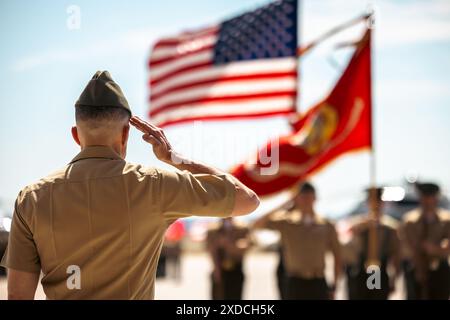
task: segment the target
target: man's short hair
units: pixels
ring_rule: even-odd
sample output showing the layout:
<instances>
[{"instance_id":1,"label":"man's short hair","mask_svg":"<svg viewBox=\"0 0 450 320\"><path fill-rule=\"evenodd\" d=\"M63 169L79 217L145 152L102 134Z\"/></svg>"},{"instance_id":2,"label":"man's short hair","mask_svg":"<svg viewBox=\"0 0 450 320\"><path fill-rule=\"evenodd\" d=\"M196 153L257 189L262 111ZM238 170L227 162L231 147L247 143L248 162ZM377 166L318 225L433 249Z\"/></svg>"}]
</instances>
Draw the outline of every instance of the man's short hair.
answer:
<instances>
[{"instance_id":1,"label":"man's short hair","mask_svg":"<svg viewBox=\"0 0 450 320\"><path fill-rule=\"evenodd\" d=\"M75 117L77 122L80 121L128 121L131 116L130 112L125 109L120 107L100 106L87 106L81 105L75 107Z\"/></svg>"},{"instance_id":2,"label":"man's short hair","mask_svg":"<svg viewBox=\"0 0 450 320\"><path fill-rule=\"evenodd\" d=\"M316 193L315 187L309 182L304 182L300 184L299 188L299 192L300 194L311 193Z\"/></svg>"}]
</instances>

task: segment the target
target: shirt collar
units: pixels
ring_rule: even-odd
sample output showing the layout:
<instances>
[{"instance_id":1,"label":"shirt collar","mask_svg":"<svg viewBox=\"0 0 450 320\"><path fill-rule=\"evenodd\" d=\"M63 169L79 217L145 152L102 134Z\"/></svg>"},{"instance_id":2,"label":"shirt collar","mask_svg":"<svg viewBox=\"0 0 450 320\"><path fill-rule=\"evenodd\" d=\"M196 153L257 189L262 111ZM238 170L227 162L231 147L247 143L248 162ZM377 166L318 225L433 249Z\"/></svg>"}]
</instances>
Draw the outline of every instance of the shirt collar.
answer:
<instances>
[{"instance_id":1,"label":"shirt collar","mask_svg":"<svg viewBox=\"0 0 450 320\"><path fill-rule=\"evenodd\" d=\"M306 220L305 217L299 209L295 208L296 209L291 210L288 215L288 219L292 222L298 223L315 224L319 224L323 223L324 220L319 216L315 213L312 216L308 216Z\"/></svg>"},{"instance_id":2,"label":"shirt collar","mask_svg":"<svg viewBox=\"0 0 450 320\"><path fill-rule=\"evenodd\" d=\"M78 153L76 157L72 159L70 163L73 163L80 160L94 158L108 159L115 160L119 160L117 159L123 160L121 156L115 151L110 147L106 146L87 146L79 153Z\"/></svg>"},{"instance_id":3,"label":"shirt collar","mask_svg":"<svg viewBox=\"0 0 450 320\"><path fill-rule=\"evenodd\" d=\"M419 217L419 220L423 223L431 224L433 223L437 223L441 221L440 210L441 209L437 208L432 219L428 219L422 209L421 214Z\"/></svg>"}]
</instances>

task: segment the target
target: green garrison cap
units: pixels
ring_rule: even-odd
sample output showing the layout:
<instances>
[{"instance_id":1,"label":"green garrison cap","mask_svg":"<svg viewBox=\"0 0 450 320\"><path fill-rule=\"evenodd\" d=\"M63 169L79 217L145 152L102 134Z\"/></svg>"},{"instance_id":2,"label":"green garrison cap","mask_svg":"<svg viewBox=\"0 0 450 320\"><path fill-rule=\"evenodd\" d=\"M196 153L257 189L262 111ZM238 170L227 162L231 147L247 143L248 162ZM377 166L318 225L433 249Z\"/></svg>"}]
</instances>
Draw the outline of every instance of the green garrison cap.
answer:
<instances>
[{"instance_id":1,"label":"green garrison cap","mask_svg":"<svg viewBox=\"0 0 450 320\"><path fill-rule=\"evenodd\" d=\"M417 183L416 186L418 191L421 195L428 196L433 196L437 195L440 191L440 189L438 185L434 183Z\"/></svg>"},{"instance_id":2,"label":"green garrison cap","mask_svg":"<svg viewBox=\"0 0 450 320\"><path fill-rule=\"evenodd\" d=\"M375 189L375 193L376 197L377 200L381 200L384 191L384 187L380 186L376 186L378 187L374 187L366 188L365 191L367 195L367 199L371 200L370 199L371 193L371 190Z\"/></svg>"},{"instance_id":3,"label":"green garrison cap","mask_svg":"<svg viewBox=\"0 0 450 320\"><path fill-rule=\"evenodd\" d=\"M108 71L97 71L87 85L81 94L75 105L76 106L108 107L118 107L126 109L131 115L131 110L127 101L121 89L117 83L115 83Z\"/></svg>"}]
</instances>

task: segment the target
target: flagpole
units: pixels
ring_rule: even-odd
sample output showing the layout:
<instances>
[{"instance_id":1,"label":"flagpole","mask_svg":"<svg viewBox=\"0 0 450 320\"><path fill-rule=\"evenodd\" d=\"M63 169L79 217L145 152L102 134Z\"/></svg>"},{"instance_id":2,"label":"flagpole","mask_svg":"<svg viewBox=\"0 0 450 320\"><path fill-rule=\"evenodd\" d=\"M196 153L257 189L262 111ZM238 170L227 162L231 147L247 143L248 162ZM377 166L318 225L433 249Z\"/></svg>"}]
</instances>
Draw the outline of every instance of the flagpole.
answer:
<instances>
[{"instance_id":1,"label":"flagpole","mask_svg":"<svg viewBox=\"0 0 450 320\"><path fill-rule=\"evenodd\" d=\"M301 16L301 12L300 7L301 9L302 0L298 0L297 5L297 34L298 48L300 48L301 40L302 39L301 34L301 29L302 31L301 24L302 21ZM301 74L300 71L300 55L297 54L297 92L301 92L300 89L300 78ZM297 114L300 114L300 98L298 94L297 93L296 100L296 110Z\"/></svg>"},{"instance_id":2,"label":"flagpole","mask_svg":"<svg viewBox=\"0 0 450 320\"><path fill-rule=\"evenodd\" d=\"M368 254L366 264L366 268L371 265L380 266L379 255L379 245L377 221L380 215L379 208L377 205L378 200L377 183L376 175L377 173L376 150L374 141L375 135L375 130L373 94L373 50L373 44L372 40L373 34L374 13L372 9L367 15L366 23L370 33L370 73L371 79L370 83L371 111L371 147L369 165L370 178L369 205L369 218L370 220L368 246Z\"/></svg>"},{"instance_id":3,"label":"flagpole","mask_svg":"<svg viewBox=\"0 0 450 320\"><path fill-rule=\"evenodd\" d=\"M325 40L331 37L345 29L350 27L362 21L369 19L371 15L367 13L363 13L365 14L360 15L333 28L329 30L305 46L299 46L297 49L297 56L299 57L303 55L308 52L320 43Z\"/></svg>"}]
</instances>

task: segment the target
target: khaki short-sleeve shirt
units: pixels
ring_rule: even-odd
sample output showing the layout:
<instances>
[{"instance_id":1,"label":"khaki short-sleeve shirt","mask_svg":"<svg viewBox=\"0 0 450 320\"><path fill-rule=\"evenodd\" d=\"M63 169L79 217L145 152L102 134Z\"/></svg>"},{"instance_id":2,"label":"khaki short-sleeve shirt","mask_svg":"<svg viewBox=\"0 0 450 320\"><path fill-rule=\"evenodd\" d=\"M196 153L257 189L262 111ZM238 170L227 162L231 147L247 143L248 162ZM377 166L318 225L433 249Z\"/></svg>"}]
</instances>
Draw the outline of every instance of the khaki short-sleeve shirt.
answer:
<instances>
[{"instance_id":1,"label":"khaki short-sleeve shirt","mask_svg":"<svg viewBox=\"0 0 450 320\"><path fill-rule=\"evenodd\" d=\"M377 237L378 259L385 257L390 261L395 261L400 259L400 250L401 250L398 232L399 223L393 218L383 214L377 224ZM367 234L371 227L371 222L369 218L369 214L365 213L352 220L352 238L343 251L345 251L345 262L349 264L359 264L361 255L367 256L368 252Z\"/></svg>"},{"instance_id":2,"label":"khaki short-sleeve shirt","mask_svg":"<svg viewBox=\"0 0 450 320\"><path fill-rule=\"evenodd\" d=\"M128 163L108 147L95 146L84 149L63 169L22 190L16 200L8 247L1 264L7 268L36 273L43 271L42 284L48 299L152 299L154 295L154 284L156 268L166 229L175 219L194 215L224 217L230 216L234 206L235 190L233 181L226 175L192 174L188 172L171 172ZM80 288L74 288L76 282L71 275L75 275L78 267ZM67 286L68 278L72 285Z\"/></svg>"},{"instance_id":3,"label":"khaki short-sleeve shirt","mask_svg":"<svg viewBox=\"0 0 450 320\"><path fill-rule=\"evenodd\" d=\"M213 250L214 254L218 254L219 250L223 254L218 257L220 261L218 261L221 265L223 269L232 269L238 263L242 262L244 255L244 251L239 254L232 254L222 243L223 240L227 241L232 247L244 250L248 249L251 244L249 236L249 229L244 225L233 222L233 225L228 229L218 226L213 228L208 231L206 240L209 248Z\"/></svg>"},{"instance_id":4,"label":"khaki short-sleeve shirt","mask_svg":"<svg viewBox=\"0 0 450 320\"><path fill-rule=\"evenodd\" d=\"M403 218L403 223L401 229L401 234L403 242L403 255L405 259L413 259L414 256L423 251L422 246L422 241L427 241L440 246L446 241L450 241L450 211L443 209L438 209L437 214L437 220L427 224L420 209L415 209L405 214Z\"/></svg>"},{"instance_id":5,"label":"khaki short-sleeve shirt","mask_svg":"<svg viewBox=\"0 0 450 320\"><path fill-rule=\"evenodd\" d=\"M280 231L284 262L289 275L305 278L319 278L324 277L325 265L325 256L327 252L332 252L336 253L340 252L340 245L334 225L321 217L315 216L311 223L305 223L300 212L296 210L289 212L280 212L274 215L272 219L268 221L266 226L270 229Z\"/></svg>"}]
</instances>

